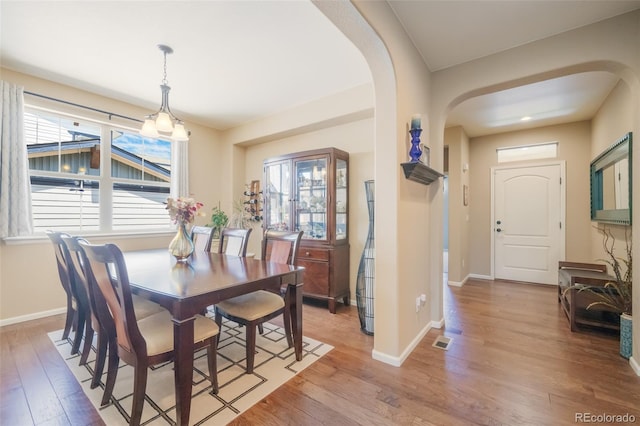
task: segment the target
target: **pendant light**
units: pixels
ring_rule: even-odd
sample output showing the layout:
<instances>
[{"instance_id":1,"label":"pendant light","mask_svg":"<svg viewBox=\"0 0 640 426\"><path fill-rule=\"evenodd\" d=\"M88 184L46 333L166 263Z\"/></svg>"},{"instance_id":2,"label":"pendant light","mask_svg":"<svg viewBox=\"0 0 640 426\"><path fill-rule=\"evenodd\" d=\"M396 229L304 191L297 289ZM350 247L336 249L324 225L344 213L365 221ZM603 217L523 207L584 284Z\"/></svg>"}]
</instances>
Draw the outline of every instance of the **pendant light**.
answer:
<instances>
[{"instance_id":1,"label":"pendant light","mask_svg":"<svg viewBox=\"0 0 640 426\"><path fill-rule=\"evenodd\" d=\"M168 100L170 88L167 83L167 68L166 64L167 54L173 53L173 49L169 46L160 44L158 47L163 53L164 57L164 73L162 83L160 86L162 94L162 99L160 108L156 113L146 116L144 123L140 131L141 135L154 138L162 137L161 133L171 134L170 138L175 141L189 141L188 133L184 126L184 123L173 114L170 110Z\"/></svg>"}]
</instances>

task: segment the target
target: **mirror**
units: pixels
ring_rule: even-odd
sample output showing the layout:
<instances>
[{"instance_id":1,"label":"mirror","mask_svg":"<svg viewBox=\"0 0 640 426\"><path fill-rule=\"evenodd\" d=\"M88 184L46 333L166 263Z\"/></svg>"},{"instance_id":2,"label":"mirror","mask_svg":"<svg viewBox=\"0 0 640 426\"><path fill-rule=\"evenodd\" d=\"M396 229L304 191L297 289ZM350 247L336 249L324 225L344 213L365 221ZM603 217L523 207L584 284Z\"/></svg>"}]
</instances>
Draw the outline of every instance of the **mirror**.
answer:
<instances>
[{"instance_id":1,"label":"mirror","mask_svg":"<svg viewBox=\"0 0 640 426\"><path fill-rule=\"evenodd\" d=\"M632 145L632 133L629 132L591 162L590 176L591 180L591 220L593 221L627 225L631 224L632 169L631 165Z\"/></svg>"}]
</instances>

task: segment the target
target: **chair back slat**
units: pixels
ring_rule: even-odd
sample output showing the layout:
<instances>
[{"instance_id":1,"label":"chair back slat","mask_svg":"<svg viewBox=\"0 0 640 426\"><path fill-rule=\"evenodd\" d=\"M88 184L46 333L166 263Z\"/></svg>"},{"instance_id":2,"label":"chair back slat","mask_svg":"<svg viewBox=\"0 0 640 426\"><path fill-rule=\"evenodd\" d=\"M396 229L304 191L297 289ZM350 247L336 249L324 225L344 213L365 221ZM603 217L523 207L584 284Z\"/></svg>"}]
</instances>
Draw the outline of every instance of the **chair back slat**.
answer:
<instances>
[{"instance_id":1,"label":"chair back slat","mask_svg":"<svg viewBox=\"0 0 640 426\"><path fill-rule=\"evenodd\" d=\"M262 258L266 260L278 263L283 263L291 265L296 265L300 243L303 231L284 231L266 230L262 242Z\"/></svg>"},{"instance_id":2,"label":"chair back slat","mask_svg":"<svg viewBox=\"0 0 640 426\"><path fill-rule=\"evenodd\" d=\"M219 245L218 248L218 253L222 253L235 256L245 257L247 249L249 237L253 229L233 228L224 228L221 232Z\"/></svg>"},{"instance_id":3,"label":"chair back slat","mask_svg":"<svg viewBox=\"0 0 640 426\"><path fill-rule=\"evenodd\" d=\"M139 355L146 357L146 343L138 328L133 305L127 270L121 250L114 244L94 245L80 242L88 260L90 266L86 271L91 285L99 289L108 307L116 329L116 334L119 347L132 354L141 350L145 352Z\"/></svg>"},{"instance_id":4,"label":"chair back slat","mask_svg":"<svg viewBox=\"0 0 640 426\"><path fill-rule=\"evenodd\" d=\"M194 244L195 251L201 251L207 252L211 251L211 247L213 234L213 227L197 226L193 226L191 230L191 237Z\"/></svg>"}]
</instances>

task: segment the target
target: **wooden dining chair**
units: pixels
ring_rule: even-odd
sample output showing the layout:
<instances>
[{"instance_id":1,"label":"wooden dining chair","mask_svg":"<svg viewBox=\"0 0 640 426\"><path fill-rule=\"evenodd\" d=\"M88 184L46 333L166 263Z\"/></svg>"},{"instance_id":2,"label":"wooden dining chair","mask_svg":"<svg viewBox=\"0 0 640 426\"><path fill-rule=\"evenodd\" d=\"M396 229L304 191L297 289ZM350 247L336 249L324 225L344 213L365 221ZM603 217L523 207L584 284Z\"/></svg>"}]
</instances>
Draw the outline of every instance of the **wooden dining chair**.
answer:
<instances>
[{"instance_id":1,"label":"wooden dining chair","mask_svg":"<svg viewBox=\"0 0 640 426\"><path fill-rule=\"evenodd\" d=\"M93 338L93 330L91 322L91 314L88 296L81 285L77 283L77 279L70 265L70 258L68 250L62 238L70 235L65 233L47 230L46 234L53 243L59 277L63 288L67 297L67 305L65 325L63 332L62 339L68 339L71 329L75 329L75 333L72 345L71 354L74 355L80 352L80 346L84 337L86 347L88 342L90 350L90 345ZM80 365L85 365L88 355L88 351L83 350L80 359Z\"/></svg>"},{"instance_id":2,"label":"wooden dining chair","mask_svg":"<svg viewBox=\"0 0 640 426\"><path fill-rule=\"evenodd\" d=\"M284 295L264 290L258 291L239 296L219 302L215 307L215 322L221 327L222 316L246 327L246 374L253 373L254 365L256 338L256 328L261 327L263 323L283 314L284 329L289 348L293 346L291 319L287 308L289 304L289 294L287 290ZM262 246L262 259L272 262L295 265L300 242L303 232L291 232L267 230L264 235Z\"/></svg>"},{"instance_id":3,"label":"wooden dining chair","mask_svg":"<svg viewBox=\"0 0 640 426\"><path fill-rule=\"evenodd\" d=\"M69 266L76 278L76 284L83 288L88 296L91 312L92 328L97 334L96 358L94 367L94 371L90 387L93 389L99 386L101 377L103 373L108 349L109 351L109 363L107 371L107 377L101 405L107 405L111 397L119 364L115 328L111 315L99 289L93 287L89 282L86 270L89 266L88 260L79 242L89 243L85 239L73 236L63 235L62 239L68 250L70 262ZM136 319L141 319L162 311L167 311L156 303L138 296L132 295ZM85 339L85 345L83 349L83 356L91 350L92 339Z\"/></svg>"},{"instance_id":4,"label":"wooden dining chair","mask_svg":"<svg viewBox=\"0 0 640 426\"><path fill-rule=\"evenodd\" d=\"M222 253L242 257L246 257L247 248L249 239L252 229L234 228L224 228L220 234L220 239L218 247L218 253Z\"/></svg>"},{"instance_id":5,"label":"wooden dining chair","mask_svg":"<svg viewBox=\"0 0 640 426\"><path fill-rule=\"evenodd\" d=\"M148 367L174 359L174 338L172 318L168 311L163 311L138 320L135 314L129 280L125 262L121 250L114 244L95 245L79 242L86 256L89 266L86 270L89 284L100 290L115 327L118 357L134 368L134 383L130 425L139 425L142 413L146 388ZM218 393L216 349L216 343L219 327L212 321L197 314L194 323L194 351L207 347L209 376L214 393Z\"/></svg>"},{"instance_id":6,"label":"wooden dining chair","mask_svg":"<svg viewBox=\"0 0 640 426\"><path fill-rule=\"evenodd\" d=\"M212 242L213 234L213 228L204 226L193 226L191 230L191 238L194 244L194 251L203 251L207 252L211 251Z\"/></svg>"}]
</instances>

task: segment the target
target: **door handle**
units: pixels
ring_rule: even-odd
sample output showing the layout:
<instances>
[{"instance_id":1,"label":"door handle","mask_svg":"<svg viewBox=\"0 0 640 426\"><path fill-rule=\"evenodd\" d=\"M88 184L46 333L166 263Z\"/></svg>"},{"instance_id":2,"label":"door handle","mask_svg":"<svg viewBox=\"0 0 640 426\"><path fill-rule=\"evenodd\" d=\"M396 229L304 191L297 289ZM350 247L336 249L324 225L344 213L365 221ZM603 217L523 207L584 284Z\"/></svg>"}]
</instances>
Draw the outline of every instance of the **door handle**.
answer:
<instances>
[{"instance_id":1,"label":"door handle","mask_svg":"<svg viewBox=\"0 0 640 426\"><path fill-rule=\"evenodd\" d=\"M502 231L501 228L497 228L496 231L497 232L501 232Z\"/></svg>"}]
</instances>

